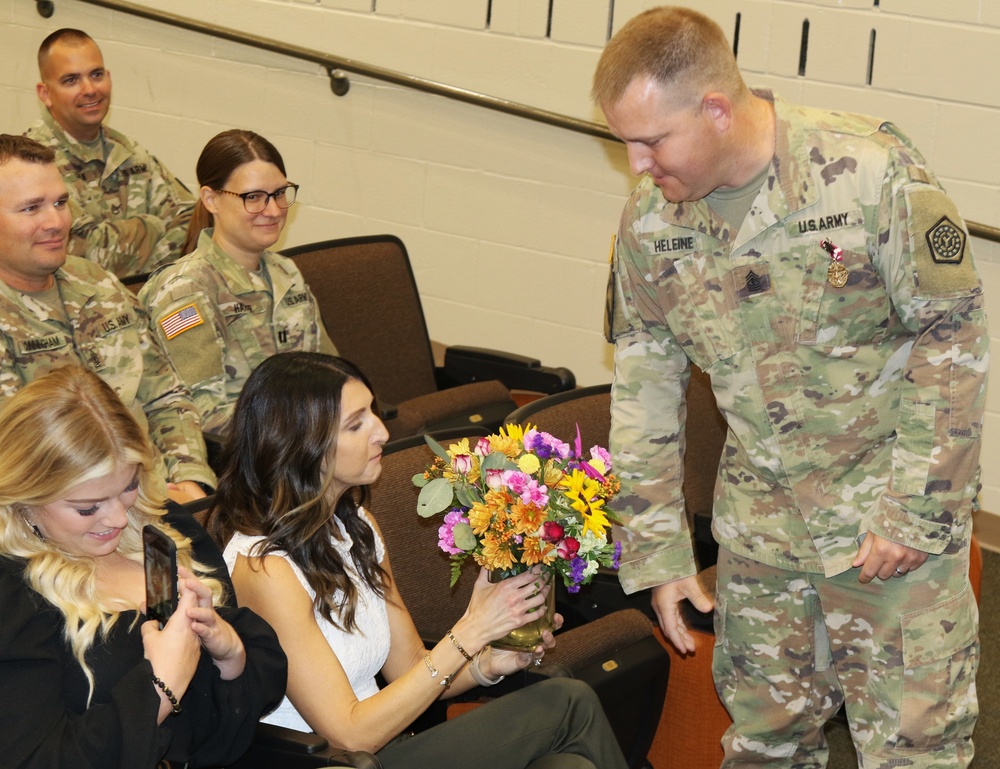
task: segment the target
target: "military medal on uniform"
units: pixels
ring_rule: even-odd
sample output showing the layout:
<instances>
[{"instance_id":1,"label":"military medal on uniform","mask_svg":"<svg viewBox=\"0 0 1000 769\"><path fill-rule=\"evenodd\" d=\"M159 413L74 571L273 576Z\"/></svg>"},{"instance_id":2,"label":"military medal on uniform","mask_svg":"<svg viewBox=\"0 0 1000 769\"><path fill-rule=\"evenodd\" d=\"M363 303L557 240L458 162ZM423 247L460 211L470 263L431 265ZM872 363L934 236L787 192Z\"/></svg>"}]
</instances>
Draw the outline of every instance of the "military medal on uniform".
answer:
<instances>
[{"instance_id":1,"label":"military medal on uniform","mask_svg":"<svg viewBox=\"0 0 1000 769\"><path fill-rule=\"evenodd\" d=\"M831 262L828 268L827 277L829 283L836 288L841 288L846 285L849 275L848 271L842 263L843 259L843 253L841 248L835 245L829 239L823 239L820 244L823 249L827 251L830 256Z\"/></svg>"}]
</instances>

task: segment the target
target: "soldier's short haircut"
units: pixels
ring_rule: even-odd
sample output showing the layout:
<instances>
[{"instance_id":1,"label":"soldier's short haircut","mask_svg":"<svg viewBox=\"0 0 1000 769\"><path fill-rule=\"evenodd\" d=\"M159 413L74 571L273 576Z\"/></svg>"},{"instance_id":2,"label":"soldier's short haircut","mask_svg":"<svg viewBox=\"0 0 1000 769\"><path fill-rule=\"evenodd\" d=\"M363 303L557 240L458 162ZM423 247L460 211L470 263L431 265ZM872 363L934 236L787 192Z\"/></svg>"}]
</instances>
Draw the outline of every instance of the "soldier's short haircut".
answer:
<instances>
[{"instance_id":1,"label":"soldier's short haircut","mask_svg":"<svg viewBox=\"0 0 1000 769\"><path fill-rule=\"evenodd\" d=\"M32 139L20 135L0 134L0 165L4 165L12 159L19 159L27 163L46 164L55 163L55 152L52 148L47 147Z\"/></svg>"},{"instance_id":2,"label":"soldier's short haircut","mask_svg":"<svg viewBox=\"0 0 1000 769\"><path fill-rule=\"evenodd\" d=\"M631 82L638 77L648 77L665 86L675 86L690 90L692 99L699 101L704 92L711 90L722 92L731 98L740 98L748 92L725 34L715 22L702 14L687 8L664 6L645 11L630 20L613 36L602 53L593 79L592 98L602 108L612 107L619 102Z\"/></svg>"},{"instance_id":3,"label":"soldier's short haircut","mask_svg":"<svg viewBox=\"0 0 1000 769\"><path fill-rule=\"evenodd\" d=\"M81 30L72 28L61 28L48 35L41 43L38 52L38 65L40 74L44 77L44 67L53 46L58 42L66 42L72 45L81 45L87 42L93 42L93 39L86 33Z\"/></svg>"}]
</instances>

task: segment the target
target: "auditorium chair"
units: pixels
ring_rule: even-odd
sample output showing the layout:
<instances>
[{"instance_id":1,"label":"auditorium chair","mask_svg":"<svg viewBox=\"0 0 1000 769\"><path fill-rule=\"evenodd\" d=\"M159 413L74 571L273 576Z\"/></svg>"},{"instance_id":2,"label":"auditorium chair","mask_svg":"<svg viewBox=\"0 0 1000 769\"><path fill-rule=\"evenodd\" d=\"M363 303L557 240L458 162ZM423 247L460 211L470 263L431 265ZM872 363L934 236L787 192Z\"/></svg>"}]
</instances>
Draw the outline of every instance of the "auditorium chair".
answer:
<instances>
[{"instance_id":1,"label":"auditorium chair","mask_svg":"<svg viewBox=\"0 0 1000 769\"><path fill-rule=\"evenodd\" d=\"M289 248L281 252L294 260L318 301L323 322L340 355L357 364L371 380L392 439L453 427L475 425L495 429L515 406L510 390L549 394L575 387L574 374L567 369L542 366L539 361L528 357L473 347L448 347L443 354L443 366L436 367L421 302L405 245L392 234L336 239Z\"/></svg>"}]
</instances>

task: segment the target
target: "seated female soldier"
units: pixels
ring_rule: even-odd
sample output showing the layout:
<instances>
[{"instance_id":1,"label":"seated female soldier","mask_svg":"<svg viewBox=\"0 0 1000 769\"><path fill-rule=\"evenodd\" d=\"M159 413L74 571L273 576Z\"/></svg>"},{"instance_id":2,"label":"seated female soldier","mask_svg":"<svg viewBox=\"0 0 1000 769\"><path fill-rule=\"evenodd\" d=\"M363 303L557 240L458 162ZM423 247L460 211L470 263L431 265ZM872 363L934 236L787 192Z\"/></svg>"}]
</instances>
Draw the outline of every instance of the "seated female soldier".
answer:
<instances>
[{"instance_id":1,"label":"seated female soldier","mask_svg":"<svg viewBox=\"0 0 1000 769\"><path fill-rule=\"evenodd\" d=\"M187 248L195 251L154 273L138 295L150 318L150 326L192 393L204 430L225 432L237 397L251 371L267 357L277 352L298 350L336 352L324 329L316 301L293 261L269 250L277 241L286 223L289 207L295 202L298 186L287 179L281 154L267 139L250 131L233 129L216 135L203 149L196 167L200 198L190 224Z\"/></svg>"}]
</instances>

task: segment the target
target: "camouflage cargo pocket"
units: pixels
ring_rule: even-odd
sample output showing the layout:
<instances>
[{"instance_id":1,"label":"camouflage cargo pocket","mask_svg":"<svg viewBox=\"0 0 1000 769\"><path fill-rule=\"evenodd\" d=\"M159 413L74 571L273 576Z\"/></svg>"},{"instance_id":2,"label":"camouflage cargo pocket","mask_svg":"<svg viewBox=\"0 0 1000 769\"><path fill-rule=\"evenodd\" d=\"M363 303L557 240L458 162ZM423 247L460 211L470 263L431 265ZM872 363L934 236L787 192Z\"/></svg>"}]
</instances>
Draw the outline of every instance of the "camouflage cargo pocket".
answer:
<instances>
[{"instance_id":1,"label":"camouflage cargo pocket","mask_svg":"<svg viewBox=\"0 0 1000 769\"><path fill-rule=\"evenodd\" d=\"M900 696L900 724L895 747L904 750L929 751L970 736L978 709L974 681L979 658L978 623L978 608L971 588L967 588L953 598L901 617L904 671Z\"/></svg>"}]
</instances>

